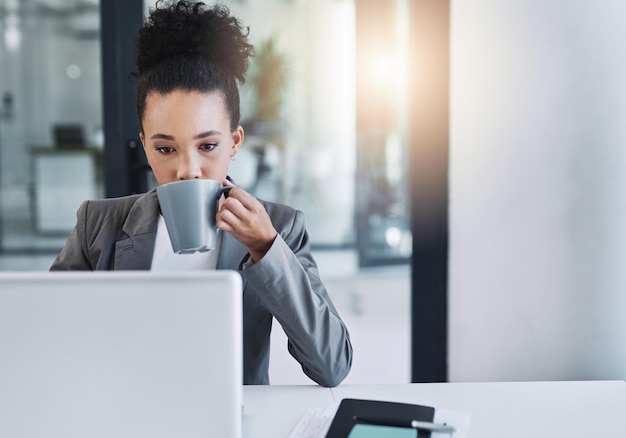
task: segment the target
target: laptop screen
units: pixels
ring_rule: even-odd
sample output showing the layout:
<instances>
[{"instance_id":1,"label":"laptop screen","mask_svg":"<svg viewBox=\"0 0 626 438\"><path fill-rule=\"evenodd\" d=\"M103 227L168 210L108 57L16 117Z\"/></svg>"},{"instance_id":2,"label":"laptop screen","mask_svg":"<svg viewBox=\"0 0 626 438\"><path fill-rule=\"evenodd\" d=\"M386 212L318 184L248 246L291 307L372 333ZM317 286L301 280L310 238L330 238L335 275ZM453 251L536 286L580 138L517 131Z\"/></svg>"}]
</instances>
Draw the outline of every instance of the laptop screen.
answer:
<instances>
[{"instance_id":1,"label":"laptop screen","mask_svg":"<svg viewBox=\"0 0 626 438\"><path fill-rule=\"evenodd\" d=\"M125 271L96 273L63 272L39 273L0 273L0 436L93 437L196 437L219 436L240 437L242 416L242 285L239 273L227 271L158 273Z\"/></svg>"}]
</instances>

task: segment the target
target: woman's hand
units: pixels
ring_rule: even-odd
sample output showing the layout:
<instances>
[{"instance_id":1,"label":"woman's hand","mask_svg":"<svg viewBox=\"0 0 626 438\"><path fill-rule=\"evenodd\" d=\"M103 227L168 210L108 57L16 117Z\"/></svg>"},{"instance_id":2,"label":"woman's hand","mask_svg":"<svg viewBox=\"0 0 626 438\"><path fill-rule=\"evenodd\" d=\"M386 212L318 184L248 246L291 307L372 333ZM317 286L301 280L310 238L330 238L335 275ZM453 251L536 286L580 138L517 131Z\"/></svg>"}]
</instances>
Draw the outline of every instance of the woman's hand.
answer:
<instances>
[{"instance_id":1,"label":"woman's hand","mask_svg":"<svg viewBox=\"0 0 626 438\"><path fill-rule=\"evenodd\" d=\"M258 262L268 251L277 235L276 231L267 212L258 199L241 188L233 185L229 181L225 180L221 183L225 186L232 186L227 198L222 200L219 210L216 216L216 224L221 230L229 232L240 242L246 246L253 262Z\"/></svg>"}]
</instances>

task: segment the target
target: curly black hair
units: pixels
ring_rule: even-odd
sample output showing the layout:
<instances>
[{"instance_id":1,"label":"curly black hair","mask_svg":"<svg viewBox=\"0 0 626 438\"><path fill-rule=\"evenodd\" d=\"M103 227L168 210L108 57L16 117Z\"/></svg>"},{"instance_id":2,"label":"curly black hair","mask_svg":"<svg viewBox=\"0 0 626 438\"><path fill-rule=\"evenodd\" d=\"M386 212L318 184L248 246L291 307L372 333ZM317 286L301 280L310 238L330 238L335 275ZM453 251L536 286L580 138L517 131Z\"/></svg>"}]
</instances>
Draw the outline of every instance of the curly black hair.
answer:
<instances>
[{"instance_id":1,"label":"curly black hair","mask_svg":"<svg viewBox=\"0 0 626 438\"><path fill-rule=\"evenodd\" d=\"M248 28L244 29L238 19L230 15L229 9L225 6L218 4L208 8L204 3L181 0L176 2L159 0L154 8L150 10L146 22L139 31L136 42L136 69L133 74L140 79L137 97L137 114L141 123L144 114L146 98L151 91L165 94L178 89L205 92L219 91L223 93L227 110L230 115L232 130L236 129L240 119L240 106L238 84L245 83L245 75L249 65L249 59L254 53L253 46L248 43Z\"/></svg>"}]
</instances>

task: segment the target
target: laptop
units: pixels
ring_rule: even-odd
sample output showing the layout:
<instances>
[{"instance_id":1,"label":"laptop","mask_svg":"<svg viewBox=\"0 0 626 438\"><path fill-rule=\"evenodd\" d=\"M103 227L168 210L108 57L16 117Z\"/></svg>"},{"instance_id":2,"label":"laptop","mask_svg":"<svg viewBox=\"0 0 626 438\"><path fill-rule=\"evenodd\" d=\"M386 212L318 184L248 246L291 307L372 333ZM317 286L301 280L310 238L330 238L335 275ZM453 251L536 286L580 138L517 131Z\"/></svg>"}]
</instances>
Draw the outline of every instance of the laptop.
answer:
<instances>
[{"instance_id":1,"label":"laptop","mask_svg":"<svg viewBox=\"0 0 626 438\"><path fill-rule=\"evenodd\" d=\"M45 437L49 438L92 437L242 437L242 280L235 271L203 271L167 273L120 271L114 272L58 272L0 273L0 437Z\"/></svg>"}]
</instances>

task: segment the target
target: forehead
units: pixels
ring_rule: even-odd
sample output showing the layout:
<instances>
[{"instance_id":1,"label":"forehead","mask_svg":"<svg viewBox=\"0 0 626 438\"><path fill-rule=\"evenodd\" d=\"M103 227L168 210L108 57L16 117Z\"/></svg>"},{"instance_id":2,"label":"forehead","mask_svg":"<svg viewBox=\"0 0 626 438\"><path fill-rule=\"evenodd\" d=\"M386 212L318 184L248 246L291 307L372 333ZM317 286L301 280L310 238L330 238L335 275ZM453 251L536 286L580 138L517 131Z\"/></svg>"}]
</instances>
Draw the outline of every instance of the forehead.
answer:
<instances>
[{"instance_id":1,"label":"forehead","mask_svg":"<svg viewBox=\"0 0 626 438\"><path fill-rule=\"evenodd\" d=\"M229 123L228 114L226 110L224 97L221 92L203 92L193 91L175 90L167 93L150 92L146 97L146 102L143 122L147 124L154 122L160 125L165 124L179 124L183 122L196 122L203 121L206 123Z\"/></svg>"}]
</instances>

